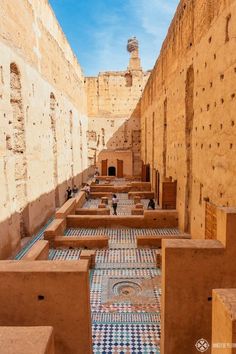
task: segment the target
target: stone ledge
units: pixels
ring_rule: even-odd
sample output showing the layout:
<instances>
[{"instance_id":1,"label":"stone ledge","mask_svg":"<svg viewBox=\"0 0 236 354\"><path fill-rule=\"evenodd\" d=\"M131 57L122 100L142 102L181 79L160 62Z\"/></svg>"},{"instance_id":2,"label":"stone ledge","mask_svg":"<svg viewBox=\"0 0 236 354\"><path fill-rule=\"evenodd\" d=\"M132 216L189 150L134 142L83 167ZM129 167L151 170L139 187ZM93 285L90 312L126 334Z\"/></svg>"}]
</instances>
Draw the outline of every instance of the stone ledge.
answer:
<instances>
[{"instance_id":1,"label":"stone ledge","mask_svg":"<svg viewBox=\"0 0 236 354\"><path fill-rule=\"evenodd\" d=\"M95 249L99 249L108 248L109 240L110 239L106 236L77 237L71 236L73 237L63 236L58 236L54 238L53 243L53 247L56 248L82 248Z\"/></svg>"},{"instance_id":2,"label":"stone ledge","mask_svg":"<svg viewBox=\"0 0 236 354\"><path fill-rule=\"evenodd\" d=\"M48 260L49 250L49 242L45 240L38 240L23 257L22 260L28 261L29 260Z\"/></svg>"},{"instance_id":3,"label":"stone ledge","mask_svg":"<svg viewBox=\"0 0 236 354\"><path fill-rule=\"evenodd\" d=\"M48 326L42 326L38 327L0 327L0 350L1 354L54 354L54 341L53 328Z\"/></svg>"}]
</instances>

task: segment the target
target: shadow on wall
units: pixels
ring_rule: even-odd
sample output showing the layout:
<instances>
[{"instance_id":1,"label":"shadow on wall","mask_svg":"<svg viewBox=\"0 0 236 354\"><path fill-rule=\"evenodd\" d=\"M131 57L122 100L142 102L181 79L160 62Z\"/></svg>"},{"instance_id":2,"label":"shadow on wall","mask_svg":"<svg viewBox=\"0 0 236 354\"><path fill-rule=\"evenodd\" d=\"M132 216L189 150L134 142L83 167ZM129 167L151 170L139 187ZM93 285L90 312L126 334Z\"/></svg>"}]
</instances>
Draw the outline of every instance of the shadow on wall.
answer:
<instances>
[{"instance_id":1,"label":"shadow on wall","mask_svg":"<svg viewBox=\"0 0 236 354\"><path fill-rule=\"evenodd\" d=\"M55 212L55 204L56 198L59 194L60 206L66 201L66 190L69 184L72 187L75 183L79 188L93 173L93 166L88 168L76 176L58 185L57 188L47 193L42 194L35 200L30 202L19 212L15 212L8 218L0 223L0 259L7 259L20 248L21 240L21 235L22 221L23 219L24 237L30 237L39 231L40 229Z\"/></svg>"},{"instance_id":2,"label":"shadow on wall","mask_svg":"<svg viewBox=\"0 0 236 354\"><path fill-rule=\"evenodd\" d=\"M141 155L141 136L140 109L140 105L138 104L132 114L130 118L125 121L107 142L106 148L99 152L98 156L96 156L97 151L95 151L95 156L94 160L96 165L97 163L100 168L101 175L108 175L110 167L116 168L116 174L119 178L124 176L119 175L119 161L123 163L123 165L129 166L128 171L124 171L124 175L140 176L142 168Z\"/></svg>"}]
</instances>

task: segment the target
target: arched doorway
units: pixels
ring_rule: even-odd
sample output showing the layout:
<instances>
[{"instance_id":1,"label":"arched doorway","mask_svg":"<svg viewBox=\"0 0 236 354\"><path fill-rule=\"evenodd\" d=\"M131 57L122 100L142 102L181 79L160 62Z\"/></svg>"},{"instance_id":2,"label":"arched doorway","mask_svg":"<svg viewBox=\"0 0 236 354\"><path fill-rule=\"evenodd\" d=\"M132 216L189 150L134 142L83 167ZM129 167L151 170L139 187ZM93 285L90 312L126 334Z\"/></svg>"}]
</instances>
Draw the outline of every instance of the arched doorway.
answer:
<instances>
[{"instance_id":1,"label":"arched doorway","mask_svg":"<svg viewBox=\"0 0 236 354\"><path fill-rule=\"evenodd\" d=\"M108 175L111 176L116 176L116 168L113 166L112 166L108 168Z\"/></svg>"}]
</instances>

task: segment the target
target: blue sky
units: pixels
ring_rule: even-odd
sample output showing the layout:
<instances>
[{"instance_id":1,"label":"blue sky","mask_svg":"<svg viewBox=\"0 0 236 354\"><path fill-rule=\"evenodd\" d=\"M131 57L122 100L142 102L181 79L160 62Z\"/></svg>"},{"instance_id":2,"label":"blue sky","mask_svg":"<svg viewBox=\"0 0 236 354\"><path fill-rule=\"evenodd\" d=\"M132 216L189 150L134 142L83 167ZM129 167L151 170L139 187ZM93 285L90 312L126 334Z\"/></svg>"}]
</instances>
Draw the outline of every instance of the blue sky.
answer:
<instances>
[{"instance_id":1,"label":"blue sky","mask_svg":"<svg viewBox=\"0 0 236 354\"><path fill-rule=\"evenodd\" d=\"M86 76L96 76L100 71L117 70L126 70L129 59L129 54L126 50L127 39L132 36L136 36L140 43L140 54L144 70L152 69L160 50L161 45L166 35L169 25L177 7L179 0L48 0L52 7L63 30L67 37L74 52L77 56Z\"/></svg>"}]
</instances>

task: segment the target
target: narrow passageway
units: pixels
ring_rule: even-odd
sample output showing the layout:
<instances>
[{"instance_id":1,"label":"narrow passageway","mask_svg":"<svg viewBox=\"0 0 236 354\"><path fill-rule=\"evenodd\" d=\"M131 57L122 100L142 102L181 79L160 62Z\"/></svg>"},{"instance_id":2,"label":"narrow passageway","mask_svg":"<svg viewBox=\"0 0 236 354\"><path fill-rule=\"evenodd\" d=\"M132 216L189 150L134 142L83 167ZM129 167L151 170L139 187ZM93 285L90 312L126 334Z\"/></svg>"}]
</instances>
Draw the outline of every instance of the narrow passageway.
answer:
<instances>
[{"instance_id":1,"label":"narrow passageway","mask_svg":"<svg viewBox=\"0 0 236 354\"><path fill-rule=\"evenodd\" d=\"M136 245L136 237L141 234L144 235L153 234L159 235L167 231L163 229L110 228L92 229L82 228L84 229L67 229L64 235L73 236L80 236L105 235L109 237L109 249L97 251L95 269L91 271L91 303L93 334L93 350L94 354L107 353L154 353L159 353L160 329L160 297L161 293L160 282L161 271L156 265L156 250L152 249L138 249ZM133 201L128 199L127 193L117 193L119 202L117 211L119 215L131 215L131 209L133 206ZM85 203L84 208L93 208L98 206L100 200L96 199L91 199ZM117 179L112 183L121 184L125 181ZM146 209L148 200L141 200ZM74 253L71 253L70 257L74 258ZM171 232L170 228L167 232Z\"/></svg>"}]
</instances>

